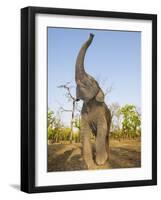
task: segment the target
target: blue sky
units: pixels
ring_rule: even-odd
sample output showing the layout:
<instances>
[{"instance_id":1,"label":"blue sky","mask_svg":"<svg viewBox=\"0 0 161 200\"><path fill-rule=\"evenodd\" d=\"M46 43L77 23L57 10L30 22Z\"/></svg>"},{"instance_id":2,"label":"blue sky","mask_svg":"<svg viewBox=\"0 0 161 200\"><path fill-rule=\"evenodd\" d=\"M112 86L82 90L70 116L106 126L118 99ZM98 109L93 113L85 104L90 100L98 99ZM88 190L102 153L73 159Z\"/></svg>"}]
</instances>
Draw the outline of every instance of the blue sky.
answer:
<instances>
[{"instance_id":1,"label":"blue sky","mask_svg":"<svg viewBox=\"0 0 161 200\"><path fill-rule=\"evenodd\" d=\"M48 107L56 113L61 106L67 109L71 109L71 102L69 102L65 96L65 90L56 87L70 81L73 87L72 89L72 93L75 97L75 64L77 55L82 45L88 38L90 33L96 34L92 43L87 51L85 59L85 70L98 81L103 89L112 86L112 92L105 98L107 105L117 101L120 105L129 104L133 104L141 108L141 32L134 32L102 30L55 28L48 28ZM62 113L62 121L67 125L70 121L71 113Z\"/></svg>"}]
</instances>

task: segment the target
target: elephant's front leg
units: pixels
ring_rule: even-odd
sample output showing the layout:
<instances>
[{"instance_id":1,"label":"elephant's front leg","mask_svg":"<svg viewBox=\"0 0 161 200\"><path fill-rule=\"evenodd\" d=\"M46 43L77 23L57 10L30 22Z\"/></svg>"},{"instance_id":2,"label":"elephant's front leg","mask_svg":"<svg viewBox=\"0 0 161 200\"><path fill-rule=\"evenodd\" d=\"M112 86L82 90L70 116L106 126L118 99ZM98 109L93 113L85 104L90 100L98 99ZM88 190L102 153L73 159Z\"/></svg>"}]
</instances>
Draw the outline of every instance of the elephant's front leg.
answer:
<instances>
[{"instance_id":1,"label":"elephant's front leg","mask_svg":"<svg viewBox=\"0 0 161 200\"><path fill-rule=\"evenodd\" d=\"M87 121L82 116L81 123L81 128L80 132L81 136L82 148L83 157L87 165L88 169L95 169L96 167L96 166L93 159L92 148L90 140L90 136L91 130Z\"/></svg>"},{"instance_id":2,"label":"elephant's front leg","mask_svg":"<svg viewBox=\"0 0 161 200\"><path fill-rule=\"evenodd\" d=\"M97 128L96 145L96 163L99 165L104 165L107 160L109 156L108 153L109 153L107 149L108 141L107 142L108 136L108 130L107 123L105 118L101 119L100 118L97 124Z\"/></svg>"}]
</instances>

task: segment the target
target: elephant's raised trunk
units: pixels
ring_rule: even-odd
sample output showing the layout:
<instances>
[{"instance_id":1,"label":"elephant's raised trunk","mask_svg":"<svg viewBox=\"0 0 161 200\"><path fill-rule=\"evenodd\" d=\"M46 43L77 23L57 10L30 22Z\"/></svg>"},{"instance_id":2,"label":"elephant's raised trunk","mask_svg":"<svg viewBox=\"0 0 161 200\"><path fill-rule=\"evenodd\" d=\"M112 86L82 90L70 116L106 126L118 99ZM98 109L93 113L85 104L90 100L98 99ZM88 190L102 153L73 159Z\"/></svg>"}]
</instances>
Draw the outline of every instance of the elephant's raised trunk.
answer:
<instances>
[{"instance_id":1,"label":"elephant's raised trunk","mask_svg":"<svg viewBox=\"0 0 161 200\"><path fill-rule=\"evenodd\" d=\"M76 81L77 83L80 79L81 81L86 73L84 67L84 62L85 54L93 39L94 35L95 34L90 33L90 35L88 39L83 45L81 48L77 57L76 63L75 67L76 67L75 77Z\"/></svg>"}]
</instances>

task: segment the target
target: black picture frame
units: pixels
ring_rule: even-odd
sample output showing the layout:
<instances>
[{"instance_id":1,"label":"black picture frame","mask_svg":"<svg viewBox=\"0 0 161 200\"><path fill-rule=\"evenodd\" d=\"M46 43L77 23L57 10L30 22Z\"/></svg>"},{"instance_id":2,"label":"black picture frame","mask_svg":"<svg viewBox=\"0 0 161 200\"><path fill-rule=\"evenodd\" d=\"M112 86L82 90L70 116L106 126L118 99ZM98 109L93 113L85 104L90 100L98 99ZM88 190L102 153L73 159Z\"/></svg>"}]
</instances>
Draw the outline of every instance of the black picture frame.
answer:
<instances>
[{"instance_id":1,"label":"black picture frame","mask_svg":"<svg viewBox=\"0 0 161 200\"><path fill-rule=\"evenodd\" d=\"M110 188L125 187L138 186L157 185L157 15L152 14L129 13L104 11L88 10L65 9L57 8L33 7L27 7L21 9L21 190L28 193L49 192L74 190L97 189ZM126 181L117 182L97 183L82 184L70 185L48 186L44 186L38 187L35 186L35 94L36 90L35 85L35 38L36 38L35 31L35 14L55 14L64 15L100 17L106 17L127 19L150 20L152 21L152 179L148 180Z\"/></svg>"}]
</instances>

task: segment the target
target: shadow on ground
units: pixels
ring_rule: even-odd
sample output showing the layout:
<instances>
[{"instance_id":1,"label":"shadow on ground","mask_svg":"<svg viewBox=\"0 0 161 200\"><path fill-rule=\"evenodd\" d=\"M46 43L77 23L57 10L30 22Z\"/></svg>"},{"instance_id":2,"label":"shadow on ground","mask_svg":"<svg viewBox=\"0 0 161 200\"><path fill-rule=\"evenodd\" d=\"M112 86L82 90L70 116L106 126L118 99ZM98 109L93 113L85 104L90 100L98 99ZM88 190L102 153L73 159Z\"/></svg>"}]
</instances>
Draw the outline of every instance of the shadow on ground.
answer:
<instances>
[{"instance_id":1,"label":"shadow on ground","mask_svg":"<svg viewBox=\"0 0 161 200\"><path fill-rule=\"evenodd\" d=\"M77 143L78 144L52 144L48 145L48 172L57 171L66 171L83 170L87 170L87 167L81 155L81 144ZM136 139L138 140L120 140L122 141L115 140L111 140L110 143L110 158L108 162L104 165L96 168L99 169L129 168L140 167L141 165L141 145L140 140Z\"/></svg>"},{"instance_id":2,"label":"shadow on ground","mask_svg":"<svg viewBox=\"0 0 161 200\"><path fill-rule=\"evenodd\" d=\"M20 185L16 184L10 184L10 187L14 188L16 190L20 190Z\"/></svg>"}]
</instances>

